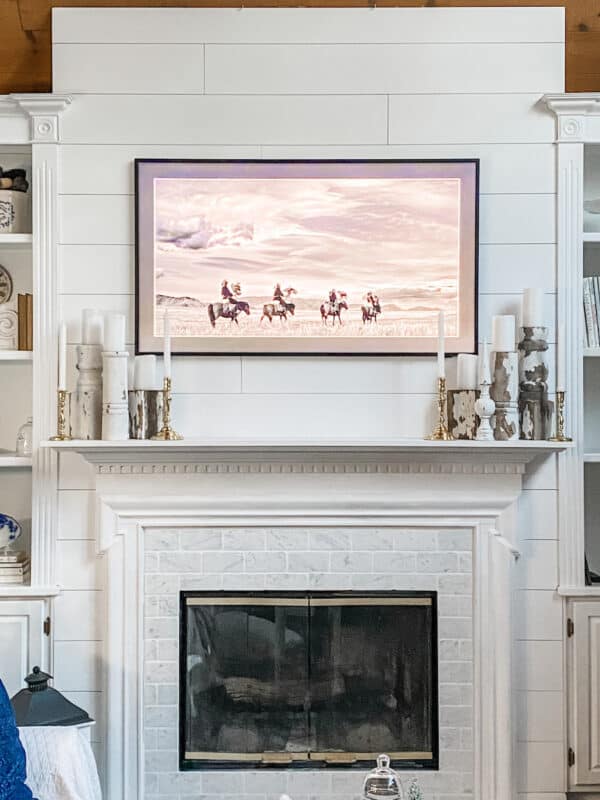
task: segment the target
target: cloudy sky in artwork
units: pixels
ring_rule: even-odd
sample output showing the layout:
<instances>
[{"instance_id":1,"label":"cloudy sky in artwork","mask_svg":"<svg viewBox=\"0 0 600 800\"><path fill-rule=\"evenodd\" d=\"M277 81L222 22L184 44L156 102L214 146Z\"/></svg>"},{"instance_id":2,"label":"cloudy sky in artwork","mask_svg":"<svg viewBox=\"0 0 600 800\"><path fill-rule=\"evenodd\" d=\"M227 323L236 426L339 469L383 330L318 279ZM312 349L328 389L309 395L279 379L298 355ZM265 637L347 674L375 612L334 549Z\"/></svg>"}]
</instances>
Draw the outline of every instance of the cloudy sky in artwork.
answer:
<instances>
[{"instance_id":1,"label":"cloudy sky in artwork","mask_svg":"<svg viewBox=\"0 0 600 800\"><path fill-rule=\"evenodd\" d=\"M374 289L393 303L422 304L437 295L434 307L456 306L459 253L460 181L455 178L396 178L170 179L162 178L155 181L155 265L156 291L163 294L192 296L204 301L217 299L222 279L241 282L244 296L269 296L275 283L295 287L302 296L322 298L332 286L357 296Z\"/></svg>"}]
</instances>

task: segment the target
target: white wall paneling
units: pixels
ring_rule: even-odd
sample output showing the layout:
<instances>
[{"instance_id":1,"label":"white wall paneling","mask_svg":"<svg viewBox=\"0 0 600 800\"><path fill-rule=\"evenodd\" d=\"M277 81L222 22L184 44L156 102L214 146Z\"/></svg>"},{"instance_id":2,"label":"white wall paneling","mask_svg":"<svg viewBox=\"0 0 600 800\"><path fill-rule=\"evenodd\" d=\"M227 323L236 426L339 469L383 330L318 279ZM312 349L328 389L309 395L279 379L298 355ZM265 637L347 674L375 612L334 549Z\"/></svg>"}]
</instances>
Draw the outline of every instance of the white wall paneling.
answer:
<instances>
[{"instance_id":1,"label":"white wall paneling","mask_svg":"<svg viewBox=\"0 0 600 800\"><path fill-rule=\"evenodd\" d=\"M58 8L53 13L53 44L76 43L102 44L108 42L131 44L161 41L165 43L296 43L300 42L349 43L501 42L564 43L564 16L561 8L545 9L531 8L403 9L400 22L397 10L380 8L373 15L370 9L344 9L343 14L315 8L308 14L299 9L274 10L258 9L246 13L246 9L149 9L142 16L133 9L110 8L97 15L92 9L80 8L75 10Z\"/></svg>"},{"instance_id":2,"label":"white wall paneling","mask_svg":"<svg viewBox=\"0 0 600 800\"><path fill-rule=\"evenodd\" d=\"M556 259L554 121L539 102L542 92L562 90L564 14L559 8L371 9L76 9L53 10L54 89L77 94L62 122L58 245L60 314L68 322L71 365L73 348L80 340L80 310L92 306L128 314L128 342L133 342L133 158L481 158L480 338L489 332L491 314L519 312L522 288L543 286L552 343L555 339ZM207 436L220 429L239 436L289 435L315 437L322 435L383 437L424 435L434 422L434 359L230 358L174 359L174 423L186 435ZM552 590L556 577L556 532L547 510L556 504L556 458L539 459L524 477L523 516L516 525L524 551L515 598L515 648L523 660L518 686L526 709L533 687L562 696L559 669L547 676L542 655L562 656L562 603ZM90 567L95 475L76 453L60 454L59 553L71 583L69 593L102 620L105 563ZM530 764L518 779L523 800L555 799L564 789L562 762L548 770L543 762L560 748L554 724L546 731L539 715L534 728L523 727L521 749ZM103 687L94 670L99 666L94 630L82 626L90 642L60 641L59 688L97 693ZM89 681L77 687L65 669L67 655L73 675L79 662ZM114 759L120 743L109 742L109 756ZM62 621L56 637L67 639ZM446 576L446 591L452 592L452 576ZM531 742L531 730L546 741ZM447 362L450 382L456 366ZM488 796L502 797L502 787Z\"/></svg>"}]
</instances>

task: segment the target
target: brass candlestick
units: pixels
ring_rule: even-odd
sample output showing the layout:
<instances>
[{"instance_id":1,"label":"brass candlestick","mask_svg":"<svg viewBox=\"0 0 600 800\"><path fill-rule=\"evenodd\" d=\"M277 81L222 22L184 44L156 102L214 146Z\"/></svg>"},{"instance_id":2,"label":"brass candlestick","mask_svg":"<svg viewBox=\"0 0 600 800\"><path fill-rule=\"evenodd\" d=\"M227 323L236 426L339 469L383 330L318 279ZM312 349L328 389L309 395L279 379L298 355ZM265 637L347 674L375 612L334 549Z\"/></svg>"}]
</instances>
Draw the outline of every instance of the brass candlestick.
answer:
<instances>
[{"instance_id":1,"label":"brass candlestick","mask_svg":"<svg viewBox=\"0 0 600 800\"><path fill-rule=\"evenodd\" d=\"M438 397L437 401L438 409L438 422L432 434L425 438L435 441L448 441L454 439L448 431L447 422L447 405L446 382L445 377L438 377Z\"/></svg>"},{"instance_id":2,"label":"brass candlestick","mask_svg":"<svg viewBox=\"0 0 600 800\"><path fill-rule=\"evenodd\" d=\"M153 440L159 440L170 441L181 440L184 438L171 428L171 378L165 376L163 383L163 425L159 433L152 437Z\"/></svg>"},{"instance_id":3,"label":"brass candlestick","mask_svg":"<svg viewBox=\"0 0 600 800\"><path fill-rule=\"evenodd\" d=\"M67 401L70 406L70 393L64 390L58 390L57 403L57 434L49 439L52 441L69 441L73 439L68 432L69 428L67 420Z\"/></svg>"},{"instance_id":4,"label":"brass candlestick","mask_svg":"<svg viewBox=\"0 0 600 800\"><path fill-rule=\"evenodd\" d=\"M572 438L565 435L565 417L564 413L565 399L565 391L556 391L556 435L550 438L549 441L556 442L571 442Z\"/></svg>"}]
</instances>

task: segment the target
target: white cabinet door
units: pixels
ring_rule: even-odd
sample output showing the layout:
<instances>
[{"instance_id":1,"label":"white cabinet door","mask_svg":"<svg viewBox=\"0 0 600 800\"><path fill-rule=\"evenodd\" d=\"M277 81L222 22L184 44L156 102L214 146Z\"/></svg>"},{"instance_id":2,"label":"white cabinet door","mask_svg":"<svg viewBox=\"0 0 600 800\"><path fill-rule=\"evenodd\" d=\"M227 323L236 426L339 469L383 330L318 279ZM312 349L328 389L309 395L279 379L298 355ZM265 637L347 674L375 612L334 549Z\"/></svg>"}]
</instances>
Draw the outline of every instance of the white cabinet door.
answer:
<instances>
[{"instance_id":1,"label":"white cabinet door","mask_svg":"<svg viewBox=\"0 0 600 800\"><path fill-rule=\"evenodd\" d=\"M45 636L43 631L46 607L45 601L39 600L29 601L0 601L0 677L4 683L10 697L25 686L24 678L36 664L43 668L47 667L46 658Z\"/></svg>"}]
</instances>

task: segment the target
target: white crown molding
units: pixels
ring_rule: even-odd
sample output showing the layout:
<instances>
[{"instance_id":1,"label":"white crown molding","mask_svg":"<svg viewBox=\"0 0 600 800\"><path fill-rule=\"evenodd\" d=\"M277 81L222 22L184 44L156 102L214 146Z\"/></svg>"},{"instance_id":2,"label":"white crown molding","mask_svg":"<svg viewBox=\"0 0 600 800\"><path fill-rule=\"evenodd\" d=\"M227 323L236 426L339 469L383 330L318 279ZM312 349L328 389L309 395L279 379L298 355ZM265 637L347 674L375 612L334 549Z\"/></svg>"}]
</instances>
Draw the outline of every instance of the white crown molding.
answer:
<instances>
[{"instance_id":1,"label":"white crown molding","mask_svg":"<svg viewBox=\"0 0 600 800\"><path fill-rule=\"evenodd\" d=\"M34 143L54 143L59 141L59 118L72 102L72 98L68 95L34 93L36 94L12 94L0 98L0 116L24 117L30 121L30 140Z\"/></svg>"}]
</instances>

